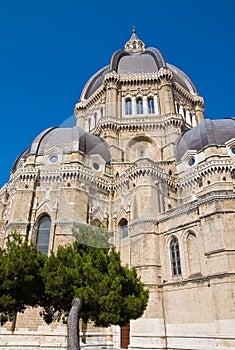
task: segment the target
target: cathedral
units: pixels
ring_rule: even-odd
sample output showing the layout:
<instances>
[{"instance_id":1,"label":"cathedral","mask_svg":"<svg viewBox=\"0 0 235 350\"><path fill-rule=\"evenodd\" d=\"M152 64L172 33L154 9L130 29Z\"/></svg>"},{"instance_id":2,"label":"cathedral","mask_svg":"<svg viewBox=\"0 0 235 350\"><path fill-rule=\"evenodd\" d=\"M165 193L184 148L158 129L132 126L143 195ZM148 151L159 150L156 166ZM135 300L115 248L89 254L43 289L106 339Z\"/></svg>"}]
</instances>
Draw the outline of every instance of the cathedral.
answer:
<instances>
[{"instance_id":1,"label":"cathedral","mask_svg":"<svg viewBox=\"0 0 235 350\"><path fill-rule=\"evenodd\" d=\"M204 101L191 80L183 71L166 61L160 51L154 47L146 47L133 28L132 35L123 48L113 53L108 65L102 68L87 81L74 108L77 123L72 127L54 127L42 131L13 163L9 181L0 190L0 245L4 245L4 239L14 230L33 242L46 254L57 247L74 241L73 228L81 223L89 225L102 225L113 233L113 242L121 254L122 262L136 268L150 294L148 305L142 318L132 321L125 327L112 327L108 329L88 328L87 343L82 345L86 349L106 349L127 348L131 350L154 349L182 350L235 349L235 240L232 227L235 227L235 119L212 120L204 119ZM47 326L39 315L38 310L26 310L24 314L18 314L14 325L9 323L0 328L0 348L5 350L16 349L32 350L37 349L51 350L66 349L66 326L58 323Z\"/></svg>"}]
</instances>

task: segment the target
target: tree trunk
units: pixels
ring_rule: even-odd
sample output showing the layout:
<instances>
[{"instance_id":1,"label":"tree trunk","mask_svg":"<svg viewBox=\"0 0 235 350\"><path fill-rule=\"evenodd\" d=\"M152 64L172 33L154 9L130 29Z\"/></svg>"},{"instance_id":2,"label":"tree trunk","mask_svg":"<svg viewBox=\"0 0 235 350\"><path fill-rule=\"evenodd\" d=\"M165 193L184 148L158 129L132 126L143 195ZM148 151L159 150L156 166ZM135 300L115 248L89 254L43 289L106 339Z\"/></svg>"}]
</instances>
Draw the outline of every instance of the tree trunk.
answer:
<instances>
[{"instance_id":1,"label":"tree trunk","mask_svg":"<svg viewBox=\"0 0 235 350\"><path fill-rule=\"evenodd\" d=\"M79 320L80 312L82 304L80 298L74 298L72 302L72 306L70 311L69 314L67 325L67 350L80 350L79 331Z\"/></svg>"}]
</instances>

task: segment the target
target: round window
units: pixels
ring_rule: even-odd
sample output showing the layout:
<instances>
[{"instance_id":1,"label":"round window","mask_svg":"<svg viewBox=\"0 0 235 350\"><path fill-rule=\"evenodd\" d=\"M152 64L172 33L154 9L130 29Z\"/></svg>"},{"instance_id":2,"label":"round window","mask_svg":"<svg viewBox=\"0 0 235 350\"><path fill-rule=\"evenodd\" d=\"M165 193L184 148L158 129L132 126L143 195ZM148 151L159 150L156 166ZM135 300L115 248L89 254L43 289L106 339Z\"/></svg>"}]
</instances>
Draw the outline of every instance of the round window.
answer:
<instances>
[{"instance_id":1,"label":"round window","mask_svg":"<svg viewBox=\"0 0 235 350\"><path fill-rule=\"evenodd\" d=\"M52 156L51 156L49 160L50 160L51 163L56 163L58 160L58 156L54 155Z\"/></svg>"},{"instance_id":2,"label":"round window","mask_svg":"<svg viewBox=\"0 0 235 350\"><path fill-rule=\"evenodd\" d=\"M94 162L93 165L93 166L95 170L99 170L100 166L98 163Z\"/></svg>"},{"instance_id":3,"label":"round window","mask_svg":"<svg viewBox=\"0 0 235 350\"><path fill-rule=\"evenodd\" d=\"M233 147L232 149L231 147L231 151L234 155L235 153L235 147Z\"/></svg>"},{"instance_id":4,"label":"round window","mask_svg":"<svg viewBox=\"0 0 235 350\"><path fill-rule=\"evenodd\" d=\"M194 158L190 158L188 162L189 167L190 166L194 165L195 161L195 159Z\"/></svg>"}]
</instances>

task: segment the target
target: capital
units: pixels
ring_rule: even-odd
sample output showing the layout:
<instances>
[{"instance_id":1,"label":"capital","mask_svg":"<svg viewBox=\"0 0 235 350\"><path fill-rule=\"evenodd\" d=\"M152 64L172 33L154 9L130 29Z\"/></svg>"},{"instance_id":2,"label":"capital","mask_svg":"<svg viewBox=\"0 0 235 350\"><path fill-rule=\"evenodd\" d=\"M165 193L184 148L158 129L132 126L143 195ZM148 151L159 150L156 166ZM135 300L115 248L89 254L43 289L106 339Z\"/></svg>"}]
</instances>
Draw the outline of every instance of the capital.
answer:
<instances>
[{"instance_id":1,"label":"capital","mask_svg":"<svg viewBox=\"0 0 235 350\"><path fill-rule=\"evenodd\" d=\"M166 67L162 67L159 71L157 77L157 82L159 85L163 85L171 83L171 82L173 79L173 73L170 69Z\"/></svg>"}]
</instances>

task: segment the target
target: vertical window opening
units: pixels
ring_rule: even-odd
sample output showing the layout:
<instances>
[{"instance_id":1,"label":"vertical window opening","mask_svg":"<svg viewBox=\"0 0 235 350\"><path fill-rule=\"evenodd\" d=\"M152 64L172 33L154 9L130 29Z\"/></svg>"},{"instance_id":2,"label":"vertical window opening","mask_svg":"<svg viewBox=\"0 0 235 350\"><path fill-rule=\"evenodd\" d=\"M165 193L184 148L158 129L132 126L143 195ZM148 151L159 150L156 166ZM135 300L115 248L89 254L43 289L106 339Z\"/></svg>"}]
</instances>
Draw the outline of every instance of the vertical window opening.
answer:
<instances>
[{"instance_id":1,"label":"vertical window opening","mask_svg":"<svg viewBox=\"0 0 235 350\"><path fill-rule=\"evenodd\" d=\"M104 110L102 106L100 109L100 114L102 119L103 118L103 114Z\"/></svg>"},{"instance_id":2,"label":"vertical window opening","mask_svg":"<svg viewBox=\"0 0 235 350\"><path fill-rule=\"evenodd\" d=\"M177 102L176 105L176 109L178 114L179 114L180 108L179 104Z\"/></svg>"},{"instance_id":3,"label":"vertical window opening","mask_svg":"<svg viewBox=\"0 0 235 350\"><path fill-rule=\"evenodd\" d=\"M44 254L46 255L48 254L49 242L50 238L51 220L49 216L47 215L46 215L42 217L38 222L37 236L36 243L37 248Z\"/></svg>"},{"instance_id":4,"label":"vertical window opening","mask_svg":"<svg viewBox=\"0 0 235 350\"><path fill-rule=\"evenodd\" d=\"M140 97L139 100L138 98L136 102L137 104L137 114L143 114L143 101Z\"/></svg>"},{"instance_id":5,"label":"vertical window opening","mask_svg":"<svg viewBox=\"0 0 235 350\"><path fill-rule=\"evenodd\" d=\"M131 115L132 113L132 103L131 99L127 99L125 102L125 114L127 115Z\"/></svg>"},{"instance_id":6,"label":"vertical window opening","mask_svg":"<svg viewBox=\"0 0 235 350\"><path fill-rule=\"evenodd\" d=\"M151 98L148 98L148 113L150 114L154 114L155 112L154 104L154 100L151 96Z\"/></svg>"},{"instance_id":7,"label":"vertical window opening","mask_svg":"<svg viewBox=\"0 0 235 350\"><path fill-rule=\"evenodd\" d=\"M119 221L119 226L121 230L121 238L125 238L128 237L128 221L125 219L121 219L120 223Z\"/></svg>"},{"instance_id":8,"label":"vertical window opening","mask_svg":"<svg viewBox=\"0 0 235 350\"><path fill-rule=\"evenodd\" d=\"M180 256L179 245L178 240L174 237L171 242L170 246L171 258L172 270L173 276L176 276L181 275L181 265Z\"/></svg>"}]
</instances>

